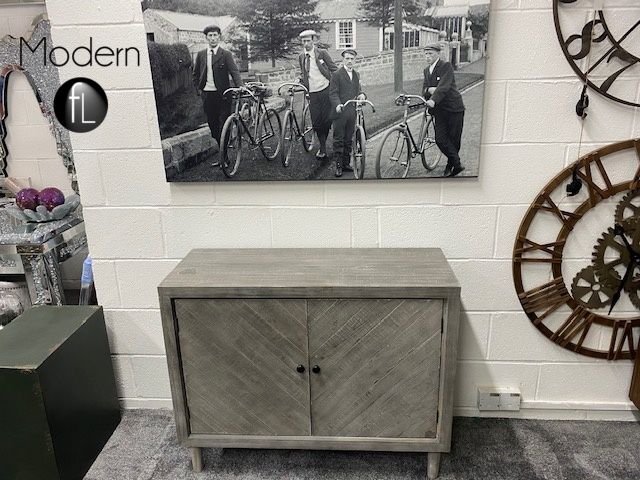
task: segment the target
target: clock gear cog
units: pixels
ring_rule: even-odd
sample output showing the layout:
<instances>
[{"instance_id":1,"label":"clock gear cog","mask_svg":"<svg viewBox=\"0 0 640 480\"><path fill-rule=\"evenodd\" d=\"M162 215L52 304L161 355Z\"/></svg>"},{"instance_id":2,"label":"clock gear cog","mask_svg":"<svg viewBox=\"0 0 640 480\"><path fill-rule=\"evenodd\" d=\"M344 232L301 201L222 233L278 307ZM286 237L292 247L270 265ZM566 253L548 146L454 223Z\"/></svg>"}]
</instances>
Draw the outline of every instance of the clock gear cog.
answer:
<instances>
[{"instance_id":1,"label":"clock gear cog","mask_svg":"<svg viewBox=\"0 0 640 480\"><path fill-rule=\"evenodd\" d=\"M580 271L573 279L571 290L573 298L587 308L594 309L601 308L611 303L613 295L619 284L619 279L617 282L602 278L598 275L594 266L588 266Z\"/></svg>"},{"instance_id":2,"label":"clock gear cog","mask_svg":"<svg viewBox=\"0 0 640 480\"><path fill-rule=\"evenodd\" d=\"M608 285L612 285L615 289L619 286L626 268L630 264L631 257L623 241L615 233L613 228L609 228L598 240L594 247L593 258L593 267L598 278ZM623 226L632 248L640 251L640 219L631 218L618 223ZM639 264L630 281L624 288L634 306L640 310L640 266Z\"/></svg>"},{"instance_id":3,"label":"clock gear cog","mask_svg":"<svg viewBox=\"0 0 640 480\"><path fill-rule=\"evenodd\" d=\"M594 245L593 258L593 265L599 277L612 282L621 280L624 270L629 263L631 258L625 245L621 239L615 235L613 227L604 232ZM629 231L626 227L624 231Z\"/></svg>"},{"instance_id":4,"label":"clock gear cog","mask_svg":"<svg viewBox=\"0 0 640 480\"><path fill-rule=\"evenodd\" d=\"M616 223L622 223L626 221L636 221L640 220L640 190L633 190L629 192L621 199L616 208L615 215L615 219Z\"/></svg>"}]
</instances>

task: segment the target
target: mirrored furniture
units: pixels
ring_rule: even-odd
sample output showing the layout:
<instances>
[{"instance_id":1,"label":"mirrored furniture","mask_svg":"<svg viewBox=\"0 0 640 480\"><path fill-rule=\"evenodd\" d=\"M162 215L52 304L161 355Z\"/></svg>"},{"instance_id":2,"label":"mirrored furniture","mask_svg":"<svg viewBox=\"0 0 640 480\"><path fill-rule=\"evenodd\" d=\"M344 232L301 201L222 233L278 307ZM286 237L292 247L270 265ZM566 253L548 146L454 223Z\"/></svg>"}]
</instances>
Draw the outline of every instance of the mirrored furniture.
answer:
<instances>
[{"instance_id":1,"label":"mirrored furniture","mask_svg":"<svg viewBox=\"0 0 640 480\"><path fill-rule=\"evenodd\" d=\"M26 283L31 304L38 305L48 304L57 305L65 304L65 294L59 265L76 255L87 255L87 240L83 220L77 212L57 221L41 223L23 223L16 220L0 207L0 280L11 280ZM25 309L31 305L24 305Z\"/></svg>"}]
</instances>

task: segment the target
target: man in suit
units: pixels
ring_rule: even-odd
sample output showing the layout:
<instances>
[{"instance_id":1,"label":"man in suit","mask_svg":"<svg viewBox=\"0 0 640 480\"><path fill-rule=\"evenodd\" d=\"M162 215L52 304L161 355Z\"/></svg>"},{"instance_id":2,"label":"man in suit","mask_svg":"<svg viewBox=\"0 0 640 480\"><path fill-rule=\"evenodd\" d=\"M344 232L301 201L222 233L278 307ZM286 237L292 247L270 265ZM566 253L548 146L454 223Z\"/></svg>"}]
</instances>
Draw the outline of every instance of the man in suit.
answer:
<instances>
[{"instance_id":1,"label":"man in suit","mask_svg":"<svg viewBox=\"0 0 640 480\"><path fill-rule=\"evenodd\" d=\"M345 107L343 103L353 99L364 100L367 96L362 92L359 75L353 68L357 52L353 49L347 49L342 52L343 64L331 77L329 95L331 101L333 121L333 153L335 161L335 177L341 177L344 170L352 173L353 169L349 163L356 117L355 105L351 104Z\"/></svg>"},{"instance_id":2,"label":"man in suit","mask_svg":"<svg viewBox=\"0 0 640 480\"><path fill-rule=\"evenodd\" d=\"M236 87L243 84L239 71L231 53L220 46L221 38L221 31L218 26L212 25L203 29L209 43L208 47L197 53L193 71L193 77L196 88L201 94L205 114L213 138L220 144L220 137L224 123L231 112L231 99L223 96L224 91L230 87L230 75Z\"/></svg>"},{"instance_id":3,"label":"man in suit","mask_svg":"<svg viewBox=\"0 0 640 480\"><path fill-rule=\"evenodd\" d=\"M454 76L454 71L451 63L443 61L439 57L441 48L439 44L433 43L425 47L425 53L428 65L424 72L423 95L427 100L427 105L434 117L435 125L435 136L436 144L448 160L445 168L444 175L453 177L462 172L465 168L462 164L459 156L465 109L461 95L457 89Z\"/></svg>"},{"instance_id":4,"label":"man in suit","mask_svg":"<svg viewBox=\"0 0 640 480\"><path fill-rule=\"evenodd\" d=\"M336 71L337 67L328 52L314 45L314 41L318 35L314 30L305 30L299 34L304 50L299 56L299 62L302 74L301 82L309 91L309 106L312 124L319 143L319 148L315 156L319 159L326 159L326 140L331 127L331 105L329 97L329 86L332 73Z\"/></svg>"}]
</instances>

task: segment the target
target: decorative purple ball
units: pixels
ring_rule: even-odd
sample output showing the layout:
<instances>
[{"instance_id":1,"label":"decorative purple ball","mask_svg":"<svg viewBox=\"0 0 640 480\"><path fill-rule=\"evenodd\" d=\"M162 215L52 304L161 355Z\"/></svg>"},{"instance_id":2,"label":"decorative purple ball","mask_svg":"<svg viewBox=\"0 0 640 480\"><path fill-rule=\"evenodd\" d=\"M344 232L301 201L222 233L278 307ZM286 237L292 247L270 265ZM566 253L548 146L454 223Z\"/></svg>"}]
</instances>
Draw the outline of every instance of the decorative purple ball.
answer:
<instances>
[{"instance_id":1,"label":"decorative purple ball","mask_svg":"<svg viewBox=\"0 0 640 480\"><path fill-rule=\"evenodd\" d=\"M19 208L23 210L26 209L35 210L39 203L39 193L37 189L31 188L25 188L16 193L16 203Z\"/></svg>"},{"instance_id":2,"label":"decorative purple ball","mask_svg":"<svg viewBox=\"0 0 640 480\"><path fill-rule=\"evenodd\" d=\"M57 206L61 205L65 203L65 197L62 191L54 187L48 187L40 191L39 196L39 204L46 207L48 211L52 210Z\"/></svg>"}]
</instances>

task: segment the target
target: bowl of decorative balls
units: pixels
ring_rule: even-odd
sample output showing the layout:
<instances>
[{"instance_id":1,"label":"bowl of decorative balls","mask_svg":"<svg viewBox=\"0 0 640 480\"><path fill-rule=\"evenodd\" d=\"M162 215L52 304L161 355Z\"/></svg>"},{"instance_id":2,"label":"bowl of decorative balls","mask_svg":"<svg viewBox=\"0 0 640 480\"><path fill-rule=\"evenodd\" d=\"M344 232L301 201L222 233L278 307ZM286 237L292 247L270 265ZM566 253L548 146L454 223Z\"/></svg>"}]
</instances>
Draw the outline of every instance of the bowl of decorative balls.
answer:
<instances>
[{"instance_id":1,"label":"bowl of decorative balls","mask_svg":"<svg viewBox=\"0 0 640 480\"><path fill-rule=\"evenodd\" d=\"M57 188L51 186L39 191L32 188L25 188L19 191L16 195L16 201L15 205L7 205L5 208L8 213L14 217L25 222L34 222L39 223L60 220L68 215L77 208L80 202L79 196L74 194L67 197Z\"/></svg>"}]
</instances>

